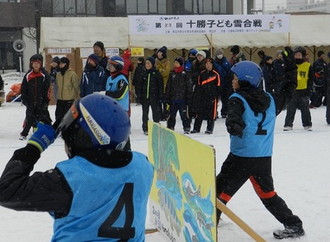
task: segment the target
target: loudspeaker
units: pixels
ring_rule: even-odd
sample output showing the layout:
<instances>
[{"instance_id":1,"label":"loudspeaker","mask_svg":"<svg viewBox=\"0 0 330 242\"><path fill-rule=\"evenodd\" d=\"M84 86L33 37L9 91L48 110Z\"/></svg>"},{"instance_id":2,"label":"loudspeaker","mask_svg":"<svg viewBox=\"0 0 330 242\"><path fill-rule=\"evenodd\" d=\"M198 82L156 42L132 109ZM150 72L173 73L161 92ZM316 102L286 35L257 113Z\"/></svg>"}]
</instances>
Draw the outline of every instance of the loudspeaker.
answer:
<instances>
[{"instance_id":1,"label":"loudspeaker","mask_svg":"<svg viewBox=\"0 0 330 242\"><path fill-rule=\"evenodd\" d=\"M26 46L25 42L23 40L19 39L18 39L14 41L13 44L13 49L17 52L23 52Z\"/></svg>"}]
</instances>

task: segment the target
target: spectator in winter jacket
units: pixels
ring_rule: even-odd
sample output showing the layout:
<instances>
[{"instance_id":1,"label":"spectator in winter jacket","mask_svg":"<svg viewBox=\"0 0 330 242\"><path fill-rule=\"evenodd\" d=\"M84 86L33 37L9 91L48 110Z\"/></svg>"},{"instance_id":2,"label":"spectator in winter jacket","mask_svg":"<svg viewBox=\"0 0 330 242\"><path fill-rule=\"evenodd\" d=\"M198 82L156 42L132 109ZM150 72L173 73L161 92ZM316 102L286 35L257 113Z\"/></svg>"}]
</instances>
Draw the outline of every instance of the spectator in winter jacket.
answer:
<instances>
[{"instance_id":1,"label":"spectator in winter jacket","mask_svg":"<svg viewBox=\"0 0 330 242\"><path fill-rule=\"evenodd\" d=\"M105 50L104 43L100 41L98 41L94 43L93 48L93 52L98 58L98 62L101 67L105 70L106 70L108 62L108 58L107 58Z\"/></svg>"},{"instance_id":2,"label":"spectator in winter jacket","mask_svg":"<svg viewBox=\"0 0 330 242\"><path fill-rule=\"evenodd\" d=\"M3 90L4 88L4 82L0 74L0 90Z\"/></svg>"},{"instance_id":3,"label":"spectator in winter jacket","mask_svg":"<svg viewBox=\"0 0 330 242\"><path fill-rule=\"evenodd\" d=\"M54 56L56 57L52 58L52 62L50 64L51 67L50 72L51 83L55 83L56 75L59 70L60 58L58 56Z\"/></svg>"},{"instance_id":4,"label":"spectator in winter jacket","mask_svg":"<svg viewBox=\"0 0 330 242\"><path fill-rule=\"evenodd\" d=\"M329 126L330 124L330 62L329 62L326 67L325 70L325 74L327 83L327 87L326 106L326 121ZM327 55L330 60L330 53L329 51Z\"/></svg>"},{"instance_id":5,"label":"spectator in winter jacket","mask_svg":"<svg viewBox=\"0 0 330 242\"><path fill-rule=\"evenodd\" d=\"M265 62L265 56L266 58L265 52L262 50L261 50L257 52L258 56L260 59L259 67L260 65L261 69L265 64L266 60Z\"/></svg>"},{"instance_id":6,"label":"spectator in winter jacket","mask_svg":"<svg viewBox=\"0 0 330 242\"><path fill-rule=\"evenodd\" d=\"M106 77L103 67L99 65L99 57L94 54L92 54L88 57L87 62L85 68L83 72L81 81L80 86L80 96L83 97L95 92L105 91L105 87L107 75Z\"/></svg>"},{"instance_id":7,"label":"spectator in winter jacket","mask_svg":"<svg viewBox=\"0 0 330 242\"><path fill-rule=\"evenodd\" d=\"M208 134L212 134L217 113L217 107L218 99L220 91L220 77L219 73L214 70L214 60L211 58L207 58L205 61L205 69L200 74L198 78L197 84L195 87L193 97L193 105L196 105L192 109L196 112L196 116L193 129L190 133L199 133L201 128L202 122L203 120L207 120L207 127L205 133Z\"/></svg>"},{"instance_id":8,"label":"spectator in winter jacket","mask_svg":"<svg viewBox=\"0 0 330 242\"><path fill-rule=\"evenodd\" d=\"M240 51L240 47L237 45L235 45L231 47L230 51L232 56L231 57L230 61L231 65L233 65L241 61L247 60L246 59L246 58L242 51Z\"/></svg>"},{"instance_id":9,"label":"spectator in winter jacket","mask_svg":"<svg viewBox=\"0 0 330 242\"><path fill-rule=\"evenodd\" d=\"M159 71L155 67L155 59L152 57L147 57L145 64L145 69L142 74L141 91L140 95L141 99L142 109L142 127L144 134L148 135L148 121L149 109L151 106L153 121L159 123L161 119L161 115L160 102L163 98L164 93L163 90L164 85L162 76Z\"/></svg>"},{"instance_id":10,"label":"spectator in winter jacket","mask_svg":"<svg viewBox=\"0 0 330 242\"><path fill-rule=\"evenodd\" d=\"M156 70L158 70L162 76L163 80L163 86L164 84L163 90L165 91L167 81L169 76L170 70L171 69L170 62L167 57L167 47L165 46L163 46L157 50L157 57L155 60L155 64ZM169 114L169 109L168 111L166 103L164 103L164 100L161 100L160 106L161 110L161 120L166 120Z\"/></svg>"},{"instance_id":11,"label":"spectator in winter jacket","mask_svg":"<svg viewBox=\"0 0 330 242\"><path fill-rule=\"evenodd\" d=\"M223 49L219 48L215 50L214 64L214 68L220 75L221 80L220 95L221 100L222 104L221 113L221 117L224 118L227 116L227 106L228 98L232 93L231 80L227 80L230 79L230 70L231 66L229 62L225 56L224 57L224 53Z\"/></svg>"},{"instance_id":12,"label":"spectator in winter jacket","mask_svg":"<svg viewBox=\"0 0 330 242\"><path fill-rule=\"evenodd\" d=\"M57 93L56 97L57 101L56 105L55 116L56 120L61 120L72 105L74 101L80 97L80 81L77 75L70 67L70 62L67 57L63 57L60 59L59 70L56 76L56 85Z\"/></svg>"},{"instance_id":13,"label":"spectator in winter jacket","mask_svg":"<svg viewBox=\"0 0 330 242\"><path fill-rule=\"evenodd\" d=\"M278 50L276 56L276 57L273 62L274 70L275 73L274 78L274 89L275 91L279 91L281 87L285 77L285 63L283 59L282 52L281 50Z\"/></svg>"},{"instance_id":14,"label":"spectator in winter jacket","mask_svg":"<svg viewBox=\"0 0 330 242\"><path fill-rule=\"evenodd\" d=\"M275 70L273 64L273 60L271 56L265 56L264 59L264 63L262 67L261 67L263 72L264 80L264 87L266 92L270 92L274 90L275 88ZM263 84L262 82L261 84Z\"/></svg>"},{"instance_id":15,"label":"spectator in winter jacket","mask_svg":"<svg viewBox=\"0 0 330 242\"><path fill-rule=\"evenodd\" d=\"M190 73L193 85L196 85L197 83L198 77L200 73L204 70L205 70L205 63L206 55L205 51L201 50L202 51L198 51L196 55L196 60L193 61L193 65Z\"/></svg>"},{"instance_id":16,"label":"spectator in winter jacket","mask_svg":"<svg viewBox=\"0 0 330 242\"><path fill-rule=\"evenodd\" d=\"M191 122L192 120L192 119L196 117L196 110L193 109L199 105L195 105L194 102L198 100L198 98L194 98L194 96L196 93L194 91L196 87L200 73L204 70L205 70L205 65L206 55L205 51L201 50L202 51L198 51L196 55L196 60L194 60L191 72L190 73L192 83L193 87L193 94L190 105L189 103L188 106L189 106L188 115Z\"/></svg>"},{"instance_id":17,"label":"spectator in winter jacket","mask_svg":"<svg viewBox=\"0 0 330 242\"><path fill-rule=\"evenodd\" d=\"M2 78L0 74L0 107L1 105L1 104L5 102L5 92L3 91L4 85L3 79Z\"/></svg>"},{"instance_id":18,"label":"spectator in winter jacket","mask_svg":"<svg viewBox=\"0 0 330 242\"><path fill-rule=\"evenodd\" d=\"M192 68L194 60L196 60L196 55L198 51L195 49L190 49L188 55L188 57L184 64L184 70L189 73L192 71Z\"/></svg>"},{"instance_id":19,"label":"spectator in winter jacket","mask_svg":"<svg viewBox=\"0 0 330 242\"><path fill-rule=\"evenodd\" d=\"M280 92L276 93L267 93L258 87L262 79L262 70L258 65L250 61L243 61L233 66L231 70L234 74L232 85L235 92L229 99L228 108L228 115L226 121L227 130L230 135L230 152L223 164L220 172L216 178L216 192L217 198L225 204L227 204L248 179L252 184L255 191L266 208L278 221L284 225L284 229L275 231L273 235L276 239L293 238L297 238L304 235L303 223L299 217L293 214L284 201L276 192L274 188L272 173L272 157L274 130L276 117L283 109L287 101L291 97L296 85L296 69L291 48L286 48L286 52L290 54L287 67L287 78ZM221 211L217 209L217 220L219 221Z\"/></svg>"},{"instance_id":20,"label":"spectator in winter jacket","mask_svg":"<svg viewBox=\"0 0 330 242\"><path fill-rule=\"evenodd\" d=\"M124 66L121 72L122 72L123 76L124 74L126 78L129 82L129 77L130 71L131 73L134 69L134 66L130 59L131 57L131 51L129 49L125 49L127 50L124 50L121 56L123 58L124 62Z\"/></svg>"},{"instance_id":21,"label":"spectator in winter jacket","mask_svg":"<svg viewBox=\"0 0 330 242\"><path fill-rule=\"evenodd\" d=\"M184 59L181 57L177 57L174 61L174 68L170 73L168 81L166 86L165 97L166 102L170 104L170 113L169 117L167 121L167 128L174 130L176 122L176 116L178 111L179 111L182 122L184 133L187 134L190 132L190 121L187 114L187 105L191 102L192 92L192 85L190 77L188 73L184 71Z\"/></svg>"},{"instance_id":22,"label":"spectator in winter jacket","mask_svg":"<svg viewBox=\"0 0 330 242\"><path fill-rule=\"evenodd\" d=\"M134 86L135 90L135 94L136 102L137 104L141 104L141 100L140 96L139 96L141 92L141 88L142 74L145 68L145 61L143 57L139 57L137 61L137 65L135 68L134 72L132 85Z\"/></svg>"},{"instance_id":23,"label":"spectator in winter jacket","mask_svg":"<svg viewBox=\"0 0 330 242\"><path fill-rule=\"evenodd\" d=\"M26 115L22 130L20 140L25 140L28 134L31 127L36 125L40 121L50 125L52 121L49 114L48 110L49 96L50 80L50 76L42 66L43 62L43 57L39 54L34 54L30 59L30 69L25 75L22 82L21 88L22 102L26 107Z\"/></svg>"},{"instance_id":24,"label":"spectator in winter jacket","mask_svg":"<svg viewBox=\"0 0 330 242\"><path fill-rule=\"evenodd\" d=\"M51 67L50 72L50 77L51 85L50 90L51 88L51 93L52 97L56 100L57 91L55 83L56 77L56 75L59 70L59 66L60 58L58 56L54 56L56 57L52 58L52 62L50 64Z\"/></svg>"},{"instance_id":25,"label":"spectator in winter jacket","mask_svg":"<svg viewBox=\"0 0 330 242\"><path fill-rule=\"evenodd\" d=\"M314 63L313 66L314 76L312 93L311 94L311 101L310 106L313 107L319 107L323 104L326 105L326 100L325 100L327 89L327 82L325 74L327 64L325 60L326 56L324 52L324 51L321 50L317 52L318 58Z\"/></svg>"},{"instance_id":26,"label":"spectator in winter jacket","mask_svg":"<svg viewBox=\"0 0 330 242\"><path fill-rule=\"evenodd\" d=\"M296 110L299 109L301 113L302 123L305 130L312 131L312 124L311 115L309 107L309 98L310 92L312 88L313 82L313 73L311 65L309 62L305 61L306 51L304 47L298 46L294 51L294 55L297 67L297 86L294 94L287 106L286 119L285 117L284 131L291 131L293 128L293 123L295 116Z\"/></svg>"}]
</instances>

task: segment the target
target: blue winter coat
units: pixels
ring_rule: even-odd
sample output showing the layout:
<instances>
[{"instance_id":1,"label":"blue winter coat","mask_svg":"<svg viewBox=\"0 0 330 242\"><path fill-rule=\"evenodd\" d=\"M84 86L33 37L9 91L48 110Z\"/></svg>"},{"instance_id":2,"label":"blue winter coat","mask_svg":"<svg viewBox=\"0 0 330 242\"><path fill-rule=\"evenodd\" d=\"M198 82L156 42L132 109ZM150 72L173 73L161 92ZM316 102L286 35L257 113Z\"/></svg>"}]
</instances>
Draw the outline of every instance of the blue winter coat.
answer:
<instances>
[{"instance_id":1,"label":"blue winter coat","mask_svg":"<svg viewBox=\"0 0 330 242\"><path fill-rule=\"evenodd\" d=\"M83 97L92 93L95 92L105 91L106 81L105 71L104 71L103 67L99 66L95 67L97 68L91 69L86 67L82 75L82 77L80 87L80 96Z\"/></svg>"}]
</instances>

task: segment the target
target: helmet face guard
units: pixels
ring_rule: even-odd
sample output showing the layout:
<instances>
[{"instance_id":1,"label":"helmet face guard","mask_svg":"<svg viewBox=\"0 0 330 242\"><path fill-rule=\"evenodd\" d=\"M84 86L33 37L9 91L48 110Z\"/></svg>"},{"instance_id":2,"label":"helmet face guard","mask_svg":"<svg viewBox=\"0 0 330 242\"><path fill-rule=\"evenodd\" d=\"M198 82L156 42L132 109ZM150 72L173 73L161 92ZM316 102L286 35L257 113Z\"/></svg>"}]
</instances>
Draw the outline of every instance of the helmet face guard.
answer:
<instances>
[{"instance_id":1,"label":"helmet face guard","mask_svg":"<svg viewBox=\"0 0 330 242\"><path fill-rule=\"evenodd\" d=\"M56 121L53 126L55 130L56 136L57 137L63 132L78 118L79 114L77 107L79 102L79 100L75 100L74 102L68 111L62 119L63 120L56 120Z\"/></svg>"},{"instance_id":2,"label":"helmet face guard","mask_svg":"<svg viewBox=\"0 0 330 242\"><path fill-rule=\"evenodd\" d=\"M74 144L78 148L84 147L84 145L90 144L91 148L99 148L122 149L126 144L130 131L130 121L127 112L113 99L107 96L99 94L91 94L81 99L75 101L56 129L56 134L65 133L65 136L62 136L66 142L70 138L70 145ZM68 135L66 131L69 129L74 130L72 134Z\"/></svg>"}]
</instances>

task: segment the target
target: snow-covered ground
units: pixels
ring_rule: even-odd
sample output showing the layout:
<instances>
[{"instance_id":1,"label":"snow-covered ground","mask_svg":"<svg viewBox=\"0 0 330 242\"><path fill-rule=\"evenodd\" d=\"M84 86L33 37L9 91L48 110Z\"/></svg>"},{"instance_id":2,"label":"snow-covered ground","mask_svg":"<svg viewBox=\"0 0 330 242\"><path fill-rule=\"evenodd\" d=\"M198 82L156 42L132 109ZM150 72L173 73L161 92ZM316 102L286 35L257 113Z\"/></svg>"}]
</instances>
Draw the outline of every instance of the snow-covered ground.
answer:
<instances>
[{"instance_id":1,"label":"snow-covered ground","mask_svg":"<svg viewBox=\"0 0 330 242\"><path fill-rule=\"evenodd\" d=\"M282 131L285 115L285 111L278 116L275 133L275 137L273 161L273 173L275 188L278 193L287 203L294 213L298 215L303 220L306 235L298 241L303 242L323 242L330 241L330 224L328 220L330 216L330 195L329 191L330 185L329 173L330 169L330 151L329 147L330 133L330 128L325 121L325 107L311 110L314 131L305 131L301 124L300 111L297 112L293 131L289 132ZM47 213L25 212L18 212L0 207L0 241L9 242L15 241L34 242L40 242L49 241L52 235L52 219ZM267 241L278 241L272 237L272 231L283 227L264 207L258 198L250 184L246 183L231 200L228 206L260 235ZM24 146L26 142L18 140L25 114L25 107L17 103L5 103L0 109L0 174L15 150ZM229 151L229 138L224 126L224 119L217 119L213 136L202 133L189 135L190 137L203 143L212 145L216 148L217 173ZM132 105L132 132L131 137L132 149L148 154L147 136L143 135L141 127L141 106ZM219 241L228 242L240 242L251 241L253 240L224 215L218 230ZM62 139L57 139L55 143L44 152L35 169L41 171L51 168L59 161L66 159ZM164 242L168 240L159 233L154 233L146 236L146 242ZM17 81L17 77L3 76L9 85L4 86L7 92L11 84ZM178 117L176 128L178 132L183 133L180 121ZM49 106L50 113L54 118L55 106ZM148 219L146 228L154 228ZM205 128L205 123L203 123L202 132Z\"/></svg>"}]
</instances>

